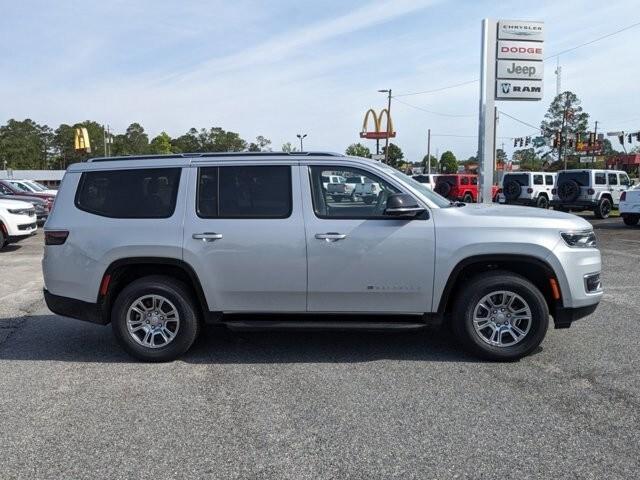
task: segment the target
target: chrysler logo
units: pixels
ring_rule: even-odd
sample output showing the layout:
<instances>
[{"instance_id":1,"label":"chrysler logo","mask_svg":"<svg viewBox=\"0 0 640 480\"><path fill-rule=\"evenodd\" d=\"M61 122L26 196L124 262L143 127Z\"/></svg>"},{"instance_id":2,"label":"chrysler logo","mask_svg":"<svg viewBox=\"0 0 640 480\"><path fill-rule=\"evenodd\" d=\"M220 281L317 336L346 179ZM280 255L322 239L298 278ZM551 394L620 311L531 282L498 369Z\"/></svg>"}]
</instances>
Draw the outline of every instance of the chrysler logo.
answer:
<instances>
[{"instance_id":1,"label":"chrysler logo","mask_svg":"<svg viewBox=\"0 0 640 480\"><path fill-rule=\"evenodd\" d=\"M501 83L501 89L503 94L507 94L510 92L511 88L511 83L503 83L505 82Z\"/></svg>"},{"instance_id":2,"label":"chrysler logo","mask_svg":"<svg viewBox=\"0 0 640 480\"><path fill-rule=\"evenodd\" d=\"M516 24L512 25L507 24L502 26L502 31L508 34L521 36L525 37L538 35L542 31L542 27L537 25L520 25Z\"/></svg>"}]
</instances>

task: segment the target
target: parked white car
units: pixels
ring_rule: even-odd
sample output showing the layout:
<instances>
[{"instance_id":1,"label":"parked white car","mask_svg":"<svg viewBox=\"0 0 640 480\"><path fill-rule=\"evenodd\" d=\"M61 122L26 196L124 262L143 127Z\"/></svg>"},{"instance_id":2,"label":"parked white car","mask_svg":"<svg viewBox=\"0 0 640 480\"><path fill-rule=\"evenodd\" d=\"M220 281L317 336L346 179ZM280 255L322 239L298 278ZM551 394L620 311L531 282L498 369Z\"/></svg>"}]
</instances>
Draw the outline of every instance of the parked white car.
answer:
<instances>
[{"instance_id":1,"label":"parked white car","mask_svg":"<svg viewBox=\"0 0 640 480\"><path fill-rule=\"evenodd\" d=\"M28 193L43 193L48 194L55 195L57 194L57 190L48 189L44 186L35 181L29 180L8 180L12 185L21 190Z\"/></svg>"},{"instance_id":2,"label":"parked white car","mask_svg":"<svg viewBox=\"0 0 640 480\"><path fill-rule=\"evenodd\" d=\"M437 178L441 175L437 174L417 174L412 176L413 179L419 182L429 189L433 191L437 182Z\"/></svg>"},{"instance_id":3,"label":"parked white car","mask_svg":"<svg viewBox=\"0 0 640 480\"><path fill-rule=\"evenodd\" d=\"M0 199L0 249L10 243L14 243L30 236L37 230L37 224L35 208L32 204L21 201Z\"/></svg>"},{"instance_id":4,"label":"parked white car","mask_svg":"<svg viewBox=\"0 0 640 480\"><path fill-rule=\"evenodd\" d=\"M501 191L498 196L498 202L508 204L516 204L548 208L552 197L552 191L554 187L556 179L556 173L546 172L519 172L505 174L500 185Z\"/></svg>"},{"instance_id":5,"label":"parked white car","mask_svg":"<svg viewBox=\"0 0 640 480\"><path fill-rule=\"evenodd\" d=\"M624 223L629 226L637 225L640 220L640 184L631 189L623 192L620 198L619 211Z\"/></svg>"}]
</instances>

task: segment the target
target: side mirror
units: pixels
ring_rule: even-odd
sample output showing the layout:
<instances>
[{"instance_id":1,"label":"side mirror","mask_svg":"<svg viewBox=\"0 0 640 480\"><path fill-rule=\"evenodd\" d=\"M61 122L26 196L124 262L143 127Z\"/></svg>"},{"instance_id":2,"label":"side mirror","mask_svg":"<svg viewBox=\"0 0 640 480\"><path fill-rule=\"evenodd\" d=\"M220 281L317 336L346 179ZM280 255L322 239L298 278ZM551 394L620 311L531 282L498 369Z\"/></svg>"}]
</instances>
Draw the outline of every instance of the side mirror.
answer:
<instances>
[{"instance_id":1,"label":"side mirror","mask_svg":"<svg viewBox=\"0 0 640 480\"><path fill-rule=\"evenodd\" d=\"M414 197L405 193L395 193L397 194L392 194L388 197L384 214L388 216L411 218L415 217L426 211L426 209L418 205L418 204Z\"/></svg>"}]
</instances>

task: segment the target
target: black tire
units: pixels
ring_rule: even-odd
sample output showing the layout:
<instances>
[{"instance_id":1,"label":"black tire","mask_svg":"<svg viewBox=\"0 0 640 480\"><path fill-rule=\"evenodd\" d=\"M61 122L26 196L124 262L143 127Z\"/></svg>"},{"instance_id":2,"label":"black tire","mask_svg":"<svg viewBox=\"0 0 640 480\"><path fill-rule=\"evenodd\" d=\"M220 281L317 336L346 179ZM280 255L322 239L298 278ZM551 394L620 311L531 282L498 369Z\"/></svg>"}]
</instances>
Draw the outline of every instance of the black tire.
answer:
<instances>
[{"instance_id":1,"label":"black tire","mask_svg":"<svg viewBox=\"0 0 640 480\"><path fill-rule=\"evenodd\" d=\"M540 344L545 337L549 322L549 313L547 304L544 297L535 285L522 276L505 271L493 271L475 276L465 285L456 298L452 316L453 330L456 337L468 351L484 359L500 361L513 361L521 358L533 352ZM531 314L531 322L528 333L517 343L511 346L494 346L484 341L474 328L473 321L474 310L482 298L495 291L504 290L515 293L525 300L529 307Z\"/></svg>"},{"instance_id":2,"label":"black tire","mask_svg":"<svg viewBox=\"0 0 640 480\"><path fill-rule=\"evenodd\" d=\"M470 193L466 193L463 197L462 202L465 203L473 203L473 198L471 194Z\"/></svg>"},{"instance_id":3,"label":"black tire","mask_svg":"<svg viewBox=\"0 0 640 480\"><path fill-rule=\"evenodd\" d=\"M634 226L638 224L640 220L640 215L628 214L627 214L622 215L622 216L624 224L628 226Z\"/></svg>"},{"instance_id":4,"label":"black tire","mask_svg":"<svg viewBox=\"0 0 640 480\"><path fill-rule=\"evenodd\" d=\"M568 180L561 183L558 187L558 195L561 200L568 203L575 201L578 197L580 193L580 185L576 181L572 180Z\"/></svg>"},{"instance_id":5,"label":"black tire","mask_svg":"<svg viewBox=\"0 0 640 480\"><path fill-rule=\"evenodd\" d=\"M548 209L549 207L549 202L548 198L544 195L539 195L535 205L539 208Z\"/></svg>"},{"instance_id":6,"label":"black tire","mask_svg":"<svg viewBox=\"0 0 640 480\"><path fill-rule=\"evenodd\" d=\"M434 191L440 195L446 198L449 194L451 192L452 186L448 181L441 181L443 182L438 182L434 188Z\"/></svg>"},{"instance_id":7,"label":"black tire","mask_svg":"<svg viewBox=\"0 0 640 480\"><path fill-rule=\"evenodd\" d=\"M513 200L517 199L520 195L522 191L522 187L519 182L514 180L510 180L505 184L503 189L504 195L507 200Z\"/></svg>"},{"instance_id":8,"label":"black tire","mask_svg":"<svg viewBox=\"0 0 640 480\"><path fill-rule=\"evenodd\" d=\"M611 201L607 198L601 198L596 207L594 211L595 216L600 219L604 219L608 218L611 211Z\"/></svg>"},{"instance_id":9,"label":"black tire","mask_svg":"<svg viewBox=\"0 0 640 480\"><path fill-rule=\"evenodd\" d=\"M182 282L166 276L154 275L139 279L126 286L117 297L111 312L111 321L114 334L125 351L132 356L143 361L154 362L164 362L174 360L183 354L192 346L200 331L200 321L198 317L195 300L188 287ZM174 305L179 315L179 326L172 341L166 345L155 348L146 347L136 342L127 329L127 312L134 302L141 297L152 294L161 295Z\"/></svg>"},{"instance_id":10,"label":"black tire","mask_svg":"<svg viewBox=\"0 0 640 480\"><path fill-rule=\"evenodd\" d=\"M554 210L564 212L569 212L570 210L570 209L563 206L556 205L555 207L554 205Z\"/></svg>"},{"instance_id":11,"label":"black tire","mask_svg":"<svg viewBox=\"0 0 640 480\"><path fill-rule=\"evenodd\" d=\"M2 250L6 245L6 237L4 233L4 226L0 224L0 250Z\"/></svg>"}]
</instances>

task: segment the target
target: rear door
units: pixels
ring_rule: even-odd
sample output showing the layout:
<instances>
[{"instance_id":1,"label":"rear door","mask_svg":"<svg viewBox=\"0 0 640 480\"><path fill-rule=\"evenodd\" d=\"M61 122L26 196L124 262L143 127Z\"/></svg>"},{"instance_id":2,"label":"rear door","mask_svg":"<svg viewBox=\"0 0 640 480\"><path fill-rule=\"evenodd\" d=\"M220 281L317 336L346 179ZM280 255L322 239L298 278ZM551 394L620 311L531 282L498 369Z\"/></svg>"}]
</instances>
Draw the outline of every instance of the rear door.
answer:
<instances>
[{"instance_id":1,"label":"rear door","mask_svg":"<svg viewBox=\"0 0 640 480\"><path fill-rule=\"evenodd\" d=\"M306 245L301 203L298 165L279 161L254 163L203 161L190 169L189 192L183 237L184 259L197 271L211 311L246 312L302 312L306 310Z\"/></svg>"},{"instance_id":2,"label":"rear door","mask_svg":"<svg viewBox=\"0 0 640 480\"><path fill-rule=\"evenodd\" d=\"M307 244L308 268L308 310L314 312L330 312L423 313L429 311L431 306L434 260L434 225L432 219L409 220L383 216L386 200L390 194L400 192L401 188L390 179L361 167L317 164L301 167L301 174ZM380 189L370 201L360 197L336 202L323 186L322 177L331 170L341 170L344 176L363 175L366 182L378 185Z\"/></svg>"},{"instance_id":3,"label":"rear door","mask_svg":"<svg viewBox=\"0 0 640 480\"><path fill-rule=\"evenodd\" d=\"M609 191L612 197L614 205L618 205L620 200L621 192L621 187L618 176L618 173L612 172L607 173L607 177L608 181Z\"/></svg>"}]
</instances>

